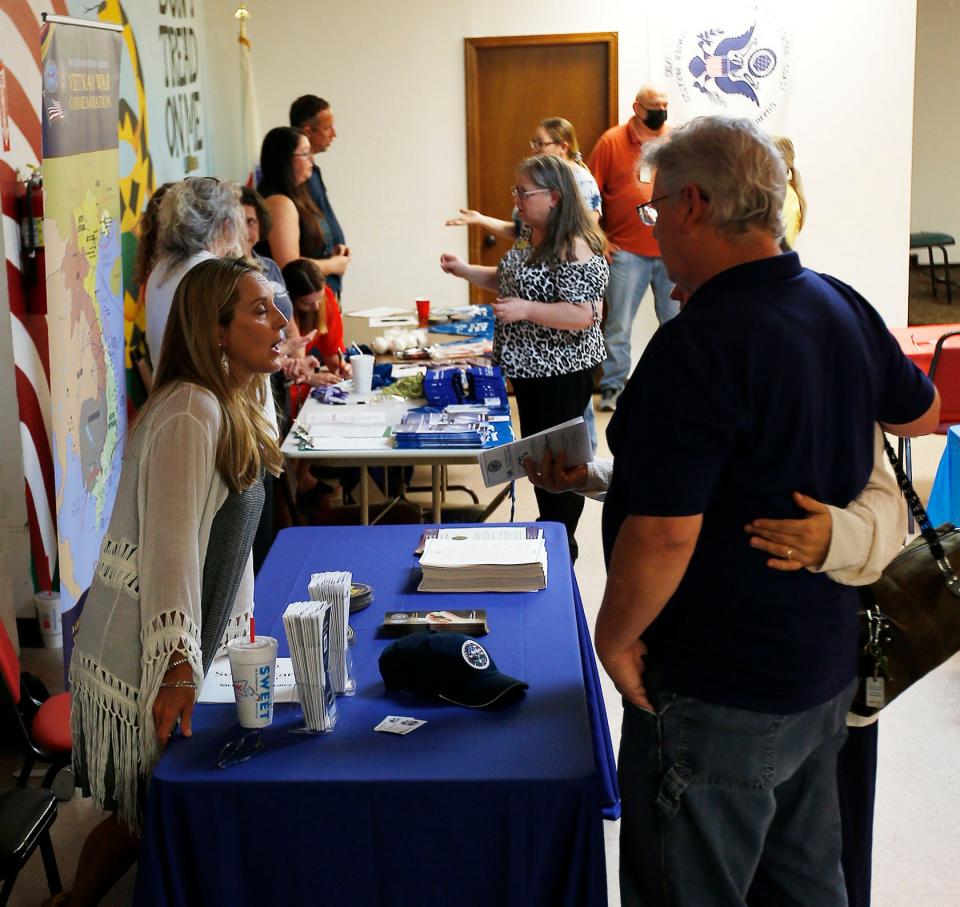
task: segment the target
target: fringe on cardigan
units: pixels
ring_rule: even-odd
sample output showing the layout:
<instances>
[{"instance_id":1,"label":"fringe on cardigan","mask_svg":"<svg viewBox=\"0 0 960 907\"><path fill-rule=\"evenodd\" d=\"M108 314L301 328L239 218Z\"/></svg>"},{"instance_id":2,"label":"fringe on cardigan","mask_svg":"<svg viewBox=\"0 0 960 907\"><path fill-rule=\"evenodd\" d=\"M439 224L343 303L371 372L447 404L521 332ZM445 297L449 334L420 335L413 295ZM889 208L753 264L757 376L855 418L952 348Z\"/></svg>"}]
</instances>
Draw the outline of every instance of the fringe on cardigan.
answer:
<instances>
[{"instance_id":1,"label":"fringe on cardigan","mask_svg":"<svg viewBox=\"0 0 960 907\"><path fill-rule=\"evenodd\" d=\"M75 650L70 669L72 696L71 723L73 748L79 753L82 743L88 783L97 809L104 810L107 790L106 777L109 757L112 752L113 774L113 791L119 817L136 833L143 826L138 795L139 782L149 778L162 752L155 730L152 709L171 655L176 650L190 662L198 696L203 679L200 630L193 620L183 612L163 612L141 629L141 682L138 690L104 669L85 653Z\"/></svg>"},{"instance_id":2,"label":"fringe on cardigan","mask_svg":"<svg viewBox=\"0 0 960 907\"><path fill-rule=\"evenodd\" d=\"M248 636L250 621L253 616L253 608L229 618L226 628L217 650L214 656L214 660L218 659L227 655L227 647L230 641L237 638L242 638Z\"/></svg>"}]
</instances>

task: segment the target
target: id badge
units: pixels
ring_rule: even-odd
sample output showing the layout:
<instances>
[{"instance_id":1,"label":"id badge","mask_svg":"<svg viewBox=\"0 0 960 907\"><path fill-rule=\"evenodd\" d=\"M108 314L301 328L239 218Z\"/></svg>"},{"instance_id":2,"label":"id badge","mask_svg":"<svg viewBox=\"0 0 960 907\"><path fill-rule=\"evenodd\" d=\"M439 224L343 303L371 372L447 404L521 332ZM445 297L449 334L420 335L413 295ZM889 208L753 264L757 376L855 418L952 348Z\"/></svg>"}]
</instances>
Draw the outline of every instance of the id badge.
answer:
<instances>
[{"instance_id":1,"label":"id badge","mask_svg":"<svg viewBox=\"0 0 960 907\"><path fill-rule=\"evenodd\" d=\"M865 703L868 708L883 708L885 704L885 681L883 677L870 677L865 679Z\"/></svg>"},{"instance_id":2,"label":"id badge","mask_svg":"<svg viewBox=\"0 0 960 907\"><path fill-rule=\"evenodd\" d=\"M650 166L645 164L640 164L638 178L640 183L647 184L651 183L652 179L652 170Z\"/></svg>"}]
</instances>

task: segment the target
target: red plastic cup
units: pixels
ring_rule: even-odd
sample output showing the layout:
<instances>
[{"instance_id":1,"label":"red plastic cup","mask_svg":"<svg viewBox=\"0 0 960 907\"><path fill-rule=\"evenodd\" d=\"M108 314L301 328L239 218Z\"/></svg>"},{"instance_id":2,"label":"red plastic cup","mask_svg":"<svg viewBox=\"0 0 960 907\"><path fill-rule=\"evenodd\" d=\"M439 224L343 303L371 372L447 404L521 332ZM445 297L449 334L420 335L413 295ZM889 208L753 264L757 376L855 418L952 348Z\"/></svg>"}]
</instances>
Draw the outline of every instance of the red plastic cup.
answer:
<instances>
[{"instance_id":1,"label":"red plastic cup","mask_svg":"<svg viewBox=\"0 0 960 907\"><path fill-rule=\"evenodd\" d=\"M429 324L430 299L417 299L416 304L419 326L423 327L427 327Z\"/></svg>"}]
</instances>

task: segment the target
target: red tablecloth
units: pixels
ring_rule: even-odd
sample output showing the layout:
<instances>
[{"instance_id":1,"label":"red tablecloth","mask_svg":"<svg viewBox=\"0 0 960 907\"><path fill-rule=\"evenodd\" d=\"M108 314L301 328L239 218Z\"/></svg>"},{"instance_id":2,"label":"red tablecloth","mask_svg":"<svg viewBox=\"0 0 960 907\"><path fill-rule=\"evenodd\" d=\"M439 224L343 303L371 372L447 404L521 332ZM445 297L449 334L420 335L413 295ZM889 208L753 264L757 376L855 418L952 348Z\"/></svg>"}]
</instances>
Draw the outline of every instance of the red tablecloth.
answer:
<instances>
[{"instance_id":1,"label":"red tablecloth","mask_svg":"<svg viewBox=\"0 0 960 907\"><path fill-rule=\"evenodd\" d=\"M918 325L891 329L891 333L896 337L904 354L908 357L926 373L928 373L936 343L941 335L952 330L960 330L960 323L956 324L944 324ZM949 341L951 345L960 343L960 336L954 340Z\"/></svg>"}]
</instances>

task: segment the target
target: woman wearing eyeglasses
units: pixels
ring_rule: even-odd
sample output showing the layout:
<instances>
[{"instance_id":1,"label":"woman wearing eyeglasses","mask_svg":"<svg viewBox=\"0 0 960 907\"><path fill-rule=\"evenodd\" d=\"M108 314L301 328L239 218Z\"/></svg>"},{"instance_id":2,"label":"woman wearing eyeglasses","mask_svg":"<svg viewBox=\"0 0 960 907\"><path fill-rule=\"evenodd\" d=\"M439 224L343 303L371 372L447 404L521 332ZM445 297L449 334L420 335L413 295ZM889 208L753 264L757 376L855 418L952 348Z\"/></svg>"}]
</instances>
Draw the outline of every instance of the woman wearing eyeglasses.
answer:
<instances>
[{"instance_id":1,"label":"woman wearing eyeglasses","mask_svg":"<svg viewBox=\"0 0 960 907\"><path fill-rule=\"evenodd\" d=\"M264 413L266 376L278 369L284 317L274 304L272 287L251 261L245 259L210 259L195 266L179 284L170 313L152 393L130 430L113 512L78 627L71 663L73 761L79 783L90 791L97 807L113 813L93 830L83 846L72 893L57 900L78 907L97 903L136 859L148 778L178 725L183 738L191 735L191 716L200 685L216 654L229 639L247 634L253 605L252 541L263 502L262 473L279 474L282 463L275 430Z\"/></svg>"},{"instance_id":2,"label":"woman wearing eyeglasses","mask_svg":"<svg viewBox=\"0 0 960 907\"><path fill-rule=\"evenodd\" d=\"M513 194L523 226L518 240L495 267L468 264L449 252L441 256L441 269L479 287L498 292L495 313L494 358L513 383L522 433L526 436L582 415L593 390L593 370L606 358L600 325L602 302L610 270L602 255L605 238L589 217L569 166L556 156L541 153L520 163ZM580 496L568 494L555 495L536 489L541 520L561 521L566 526L572 558L577 556L574 534L584 502Z\"/></svg>"},{"instance_id":3,"label":"woman wearing eyeglasses","mask_svg":"<svg viewBox=\"0 0 960 907\"><path fill-rule=\"evenodd\" d=\"M530 143L531 150L536 154L551 154L559 157L569 164L582 199L594 225L598 225L602 213L601 198L598 184L584 161L580 152L575 130L569 121L560 117L549 117L540 122ZM460 209L460 215L445 222L447 226L477 225L502 238L513 240L520 232L515 208L515 220L501 220L470 209Z\"/></svg>"},{"instance_id":4,"label":"woman wearing eyeglasses","mask_svg":"<svg viewBox=\"0 0 960 907\"><path fill-rule=\"evenodd\" d=\"M307 188L313 165L309 139L301 130L288 127L277 127L269 131L263 140L260 161L262 176L257 188L265 200L272 222L269 232L265 238L267 248L263 250L282 268L293 261L302 258L312 259L323 275L344 275L350 263L350 253L346 246L333 244L330 225L312 199Z\"/></svg>"}]
</instances>

